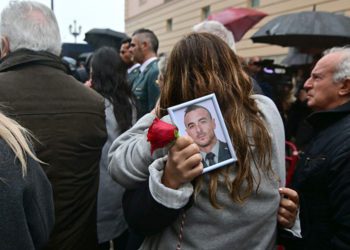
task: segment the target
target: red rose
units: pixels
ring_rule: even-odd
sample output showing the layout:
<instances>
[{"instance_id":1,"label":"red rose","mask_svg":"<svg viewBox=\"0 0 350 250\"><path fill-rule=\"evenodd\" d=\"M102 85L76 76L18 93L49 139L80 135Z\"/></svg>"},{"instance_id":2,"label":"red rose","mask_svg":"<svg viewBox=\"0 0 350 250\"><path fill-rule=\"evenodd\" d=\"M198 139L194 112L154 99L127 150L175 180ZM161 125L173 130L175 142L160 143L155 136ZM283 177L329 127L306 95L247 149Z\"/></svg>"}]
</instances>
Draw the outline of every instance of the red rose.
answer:
<instances>
[{"instance_id":1,"label":"red rose","mask_svg":"<svg viewBox=\"0 0 350 250\"><path fill-rule=\"evenodd\" d=\"M148 131L147 138L151 145L151 154L153 154L154 150L165 147L167 145L175 140L178 136L178 131L177 127L171 124L167 123L163 121L158 118L155 118Z\"/></svg>"}]
</instances>

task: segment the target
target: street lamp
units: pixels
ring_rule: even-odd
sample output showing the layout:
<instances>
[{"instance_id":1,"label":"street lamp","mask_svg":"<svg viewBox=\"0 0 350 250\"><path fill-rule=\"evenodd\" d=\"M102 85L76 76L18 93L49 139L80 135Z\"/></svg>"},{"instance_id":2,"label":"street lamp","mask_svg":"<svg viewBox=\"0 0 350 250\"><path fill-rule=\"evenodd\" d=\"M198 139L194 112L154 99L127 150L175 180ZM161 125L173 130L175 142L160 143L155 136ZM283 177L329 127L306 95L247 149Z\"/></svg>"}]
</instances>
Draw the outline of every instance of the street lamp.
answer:
<instances>
[{"instance_id":1,"label":"street lamp","mask_svg":"<svg viewBox=\"0 0 350 250\"><path fill-rule=\"evenodd\" d=\"M73 22L74 28L74 30L72 25L69 25L69 30L70 34L74 36L75 40L75 44L76 43L77 37L78 36L82 33L81 32L82 27L80 26L79 26L77 31L77 23L75 19Z\"/></svg>"}]
</instances>

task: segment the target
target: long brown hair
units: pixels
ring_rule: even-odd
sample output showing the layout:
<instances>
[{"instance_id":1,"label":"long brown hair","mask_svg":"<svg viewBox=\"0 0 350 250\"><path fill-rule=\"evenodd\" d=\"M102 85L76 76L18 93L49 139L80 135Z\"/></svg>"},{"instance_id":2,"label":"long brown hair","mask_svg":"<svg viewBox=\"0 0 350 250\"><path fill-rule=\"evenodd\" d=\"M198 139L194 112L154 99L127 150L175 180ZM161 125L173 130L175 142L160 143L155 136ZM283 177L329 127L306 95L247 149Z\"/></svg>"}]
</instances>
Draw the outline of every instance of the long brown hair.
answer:
<instances>
[{"instance_id":1,"label":"long brown hair","mask_svg":"<svg viewBox=\"0 0 350 250\"><path fill-rule=\"evenodd\" d=\"M237 176L232 180L228 174L233 171L232 167L220 168L210 173L209 195L211 204L215 207L219 208L216 195L219 175L224 175L224 182L230 194L231 199L235 202L243 202L253 191L255 182L258 189L260 179L255 181L250 163L254 162L259 174L272 171L271 162L271 139L262 119L256 103L251 97L253 88L251 80L243 70L236 54L217 36L207 33L191 33L179 41L174 47L170 55L164 81L164 85L160 97L160 112L162 116L167 114L166 108L212 93L215 93L229 133L237 155L238 160L234 167ZM201 177L196 182L196 191L199 192L201 185Z\"/></svg>"}]
</instances>

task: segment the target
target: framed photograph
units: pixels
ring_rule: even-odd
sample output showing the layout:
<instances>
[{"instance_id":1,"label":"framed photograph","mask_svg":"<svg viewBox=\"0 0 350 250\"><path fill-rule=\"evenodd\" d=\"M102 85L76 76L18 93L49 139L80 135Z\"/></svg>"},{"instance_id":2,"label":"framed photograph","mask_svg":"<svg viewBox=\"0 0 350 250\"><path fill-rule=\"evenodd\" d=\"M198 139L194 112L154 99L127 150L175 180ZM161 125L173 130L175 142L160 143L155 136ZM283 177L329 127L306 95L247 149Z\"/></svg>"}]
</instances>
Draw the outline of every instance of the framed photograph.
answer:
<instances>
[{"instance_id":1,"label":"framed photograph","mask_svg":"<svg viewBox=\"0 0 350 250\"><path fill-rule=\"evenodd\" d=\"M186 135L190 136L199 147L202 155L203 173L204 173L231 163L237 160L236 154L228 133L223 117L216 98L215 94L211 94L168 108L168 112L172 120L179 130L179 134L182 136Z\"/></svg>"}]
</instances>

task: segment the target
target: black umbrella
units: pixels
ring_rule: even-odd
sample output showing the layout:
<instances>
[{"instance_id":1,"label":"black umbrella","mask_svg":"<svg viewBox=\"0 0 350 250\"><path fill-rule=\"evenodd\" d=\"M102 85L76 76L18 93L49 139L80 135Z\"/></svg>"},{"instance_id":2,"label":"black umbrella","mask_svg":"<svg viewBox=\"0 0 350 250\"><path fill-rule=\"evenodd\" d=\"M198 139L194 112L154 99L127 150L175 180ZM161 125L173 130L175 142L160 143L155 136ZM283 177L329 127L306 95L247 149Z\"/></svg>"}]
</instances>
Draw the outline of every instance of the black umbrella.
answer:
<instances>
[{"instance_id":1,"label":"black umbrella","mask_svg":"<svg viewBox=\"0 0 350 250\"><path fill-rule=\"evenodd\" d=\"M313 58L312 55L300 52L300 50L296 48L292 47L293 48L289 48L288 54L281 62L281 64L288 66L300 66L310 64L313 62Z\"/></svg>"},{"instance_id":2,"label":"black umbrella","mask_svg":"<svg viewBox=\"0 0 350 250\"><path fill-rule=\"evenodd\" d=\"M327 48L335 46L342 46L350 43L350 18L345 16L327 12L307 11L309 12L302 12L284 15L274 18L259 29L251 38L254 43L265 43L289 47L310 48Z\"/></svg>"},{"instance_id":3,"label":"black umbrella","mask_svg":"<svg viewBox=\"0 0 350 250\"><path fill-rule=\"evenodd\" d=\"M109 29L100 29L94 28L96 29L92 29L86 33L85 34L85 38L83 39L95 49L97 49L103 46L108 46L116 48L119 51L121 45L121 41L128 36L125 33L119 32Z\"/></svg>"}]
</instances>

